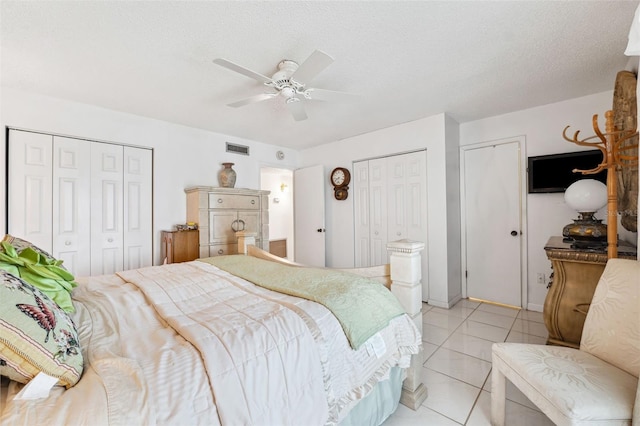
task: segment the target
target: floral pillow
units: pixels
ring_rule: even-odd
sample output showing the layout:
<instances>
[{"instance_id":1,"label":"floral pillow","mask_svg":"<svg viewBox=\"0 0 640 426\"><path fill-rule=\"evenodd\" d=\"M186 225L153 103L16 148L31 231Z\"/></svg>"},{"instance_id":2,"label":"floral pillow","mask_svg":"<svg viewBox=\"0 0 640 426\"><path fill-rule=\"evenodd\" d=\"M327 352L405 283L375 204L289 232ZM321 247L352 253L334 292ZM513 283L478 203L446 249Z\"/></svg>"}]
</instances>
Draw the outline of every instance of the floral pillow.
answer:
<instances>
[{"instance_id":1,"label":"floral pillow","mask_svg":"<svg viewBox=\"0 0 640 426\"><path fill-rule=\"evenodd\" d=\"M58 383L68 388L76 384L80 378L83 370L83 360L76 327L69 315L40 290L4 270L0 269L0 351L0 375L25 384L40 372L59 379Z\"/></svg>"}]
</instances>

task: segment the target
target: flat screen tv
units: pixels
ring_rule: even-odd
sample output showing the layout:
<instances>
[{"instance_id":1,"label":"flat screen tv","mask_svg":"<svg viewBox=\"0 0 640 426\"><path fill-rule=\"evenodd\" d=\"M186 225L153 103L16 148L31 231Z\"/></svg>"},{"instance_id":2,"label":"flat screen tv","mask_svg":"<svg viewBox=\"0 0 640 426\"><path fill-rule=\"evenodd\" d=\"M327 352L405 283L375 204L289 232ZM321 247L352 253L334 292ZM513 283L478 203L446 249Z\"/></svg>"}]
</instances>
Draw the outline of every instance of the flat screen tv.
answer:
<instances>
[{"instance_id":1,"label":"flat screen tv","mask_svg":"<svg viewBox=\"0 0 640 426\"><path fill-rule=\"evenodd\" d=\"M605 169L597 174L584 175L581 173L572 173L573 169L589 170L594 168L603 161L603 153L599 150L594 150L574 152L550 155L528 157L527 178L528 176L528 193L548 193L563 192L574 182L581 179L596 179L606 184L606 179L607 173Z\"/></svg>"}]
</instances>

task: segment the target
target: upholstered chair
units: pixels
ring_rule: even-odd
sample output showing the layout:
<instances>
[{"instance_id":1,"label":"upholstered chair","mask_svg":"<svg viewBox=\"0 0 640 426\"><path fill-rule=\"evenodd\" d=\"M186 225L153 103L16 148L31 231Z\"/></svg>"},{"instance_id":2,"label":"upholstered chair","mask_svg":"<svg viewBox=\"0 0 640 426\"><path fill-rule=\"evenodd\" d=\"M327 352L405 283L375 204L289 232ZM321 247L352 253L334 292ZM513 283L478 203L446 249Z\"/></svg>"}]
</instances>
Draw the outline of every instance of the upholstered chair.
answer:
<instances>
[{"instance_id":1,"label":"upholstered chair","mask_svg":"<svg viewBox=\"0 0 640 426\"><path fill-rule=\"evenodd\" d=\"M557 425L631 425L640 425L640 387L638 383L640 368L640 261L610 258L598 283L585 321L579 350L567 347L511 343L497 343L493 345L492 354L491 420L493 425L505 425L505 376ZM508 423L517 424L517 418Z\"/></svg>"}]
</instances>

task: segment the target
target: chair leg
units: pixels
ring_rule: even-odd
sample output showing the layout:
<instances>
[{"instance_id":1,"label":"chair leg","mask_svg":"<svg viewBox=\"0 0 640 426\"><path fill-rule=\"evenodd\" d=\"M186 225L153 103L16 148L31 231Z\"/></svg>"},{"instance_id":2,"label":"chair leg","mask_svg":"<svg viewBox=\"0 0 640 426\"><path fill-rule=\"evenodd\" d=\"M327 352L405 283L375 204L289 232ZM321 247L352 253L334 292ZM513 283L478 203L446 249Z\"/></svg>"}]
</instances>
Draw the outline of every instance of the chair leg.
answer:
<instances>
[{"instance_id":1,"label":"chair leg","mask_svg":"<svg viewBox=\"0 0 640 426\"><path fill-rule=\"evenodd\" d=\"M494 426L504 426L505 424L506 384L505 375L496 367L495 362L492 369L491 398L491 424Z\"/></svg>"}]
</instances>

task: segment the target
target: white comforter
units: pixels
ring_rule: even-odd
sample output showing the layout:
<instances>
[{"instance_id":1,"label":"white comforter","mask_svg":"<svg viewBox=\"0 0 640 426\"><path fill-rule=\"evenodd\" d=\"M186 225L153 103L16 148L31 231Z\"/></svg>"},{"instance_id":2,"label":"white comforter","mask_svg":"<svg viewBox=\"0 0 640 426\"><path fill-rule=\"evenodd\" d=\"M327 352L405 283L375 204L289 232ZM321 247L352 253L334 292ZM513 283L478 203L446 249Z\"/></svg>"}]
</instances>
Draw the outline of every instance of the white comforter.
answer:
<instances>
[{"instance_id":1,"label":"white comforter","mask_svg":"<svg viewBox=\"0 0 640 426\"><path fill-rule=\"evenodd\" d=\"M2 424L223 424L306 425L338 423L353 405L386 376L393 365L408 365L409 354L417 351L420 340L418 331L407 316L400 316L356 352L351 348L336 318L325 308L317 303L263 289L205 263L197 261L122 272L112 276L94 277L82 282L73 294L86 368L80 383L67 391L57 387L46 400L14 401L10 397L22 387L13 383L0 419Z\"/></svg>"}]
</instances>

